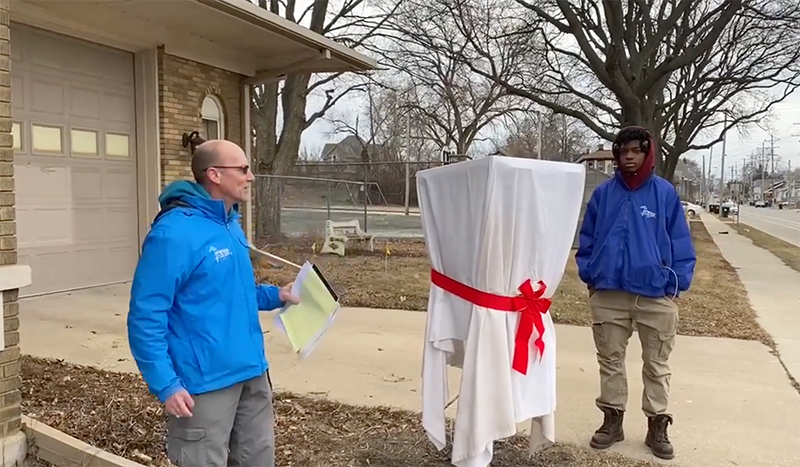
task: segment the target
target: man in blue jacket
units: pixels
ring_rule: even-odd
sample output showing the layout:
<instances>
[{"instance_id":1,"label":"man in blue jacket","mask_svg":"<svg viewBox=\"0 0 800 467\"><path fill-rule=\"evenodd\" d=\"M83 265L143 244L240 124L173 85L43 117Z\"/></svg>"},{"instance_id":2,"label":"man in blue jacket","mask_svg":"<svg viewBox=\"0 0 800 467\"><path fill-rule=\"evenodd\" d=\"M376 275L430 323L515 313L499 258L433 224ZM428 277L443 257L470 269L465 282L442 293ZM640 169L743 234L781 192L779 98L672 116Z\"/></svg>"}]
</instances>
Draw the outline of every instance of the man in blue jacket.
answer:
<instances>
[{"instance_id":1,"label":"man in blue jacket","mask_svg":"<svg viewBox=\"0 0 800 467\"><path fill-rule=\"evenodd\" d=\"M247 242L239 223L238 204L248 199L253 178L244 153L235 143L213 139L197 147L192 160L192 171L196 182L178 181L166 186L159 200L162 208L145 240L133 280L127 325L131 352L149 388L165 406L168 417L167 451L170 461L179 467L237 466L273 467L275 447L272 391L258 311L280 308L287 302L297 303L289 288L256 284Z\"/></svg>"},{"instance_id":2,"label":"man in blue jacket","mask_svg":"<svg viewBox=\"0 0 800 467\"><path fill-rule=\"evenodd\" d=\"M600 373L600 394L595 403L604 414L604 421L591 440L591 447L604 449L624 439L623 420L628 393L625 363L626 348L635 324L642 346L643 410L648 418L648 429L645 443L658 458L672 459L675 455L666 430L673 420L667 412L671 371L667 362L674 344L678 321L678 309L675 302L680 293L690 289L696 258L689 228L678 194L670 182L653 174L655 163L655 142L648 130L640 127L626 127L618 133L611 149L618 167L614 177L597 187L590 198L580 232L576 259L581 280L588 285L595 343Z\"/></svg>"}]
</instances>

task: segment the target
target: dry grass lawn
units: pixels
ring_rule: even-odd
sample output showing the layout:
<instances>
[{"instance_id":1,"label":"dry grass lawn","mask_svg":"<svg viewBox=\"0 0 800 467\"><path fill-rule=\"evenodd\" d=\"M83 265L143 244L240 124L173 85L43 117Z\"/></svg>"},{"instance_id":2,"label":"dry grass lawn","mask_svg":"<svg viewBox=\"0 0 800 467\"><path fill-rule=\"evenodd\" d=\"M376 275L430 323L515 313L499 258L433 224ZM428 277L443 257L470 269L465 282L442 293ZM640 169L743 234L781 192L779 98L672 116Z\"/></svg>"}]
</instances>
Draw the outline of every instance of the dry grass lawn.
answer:
<instances>
[{"instance_id":1,"label":"dry grass lawn","mask_svg":"<svg viewBox=\"0 0 800 467\"><path fill-rule=\"evenodd\" d=\"M319 255L312 252L313 239L306 239L287 245L273 245L264 247L267 251L298 263L308 260L316 264L340 295L343 306L400 309L419 311L426 310L429 290L429 265L425 245L419 242L376 243L375 252L350 249L345 257L330 255ZM743 287L735 271L724 259L701 221L691 221L691 229L699 260L691 290L678 299L681 317L679 333L685 335L696 335L758 340L769 343L769 337L757 323ZM554 297L551 311L557 324L590 325L587 289L578 277L575 262L571 254L565 274ZM293 279L294 271L269 266L262 259L256 259L259 278L270 282L285 283ZM384 251L387 245L391 253L387 256Z\"/></svg>"},{"instance_id":2,"label":"dry grass lawn","mask_svg":"<svg viewBox=\"0 0 800 467\"><path fill-rule=\"evenodd\" d=\"M800 247L792 244L745 224L728 223L728 226L749 239L757 246L765 249L772 253L784 262L787 266L800 273Z\"/></svg>"},{"instance_id":3,"label":"dry grass lawn","mask_svg":"<svg viewBox=\"0 0 800 467\"><path fill-rule=\"evenodd\" d=\"M22 378L22 411L27 415L92 445L141 464L157 467L167 467L164 438L166 432L164 408L147 390L139 375L101 371L95 368L23 356L21 360ZM321 398L285 393L275 393L277 450L276 467L449 467L447 451L437 452L426 438L417 413L393 409L350 406ZM588 467L658 467L655 463L629 459L610 452L598 453L583 447L559 444L532 457L527 454L527 440L520 435L496 443L493 467L540 467L553 466Z\"/></svg>"}]
</instances>

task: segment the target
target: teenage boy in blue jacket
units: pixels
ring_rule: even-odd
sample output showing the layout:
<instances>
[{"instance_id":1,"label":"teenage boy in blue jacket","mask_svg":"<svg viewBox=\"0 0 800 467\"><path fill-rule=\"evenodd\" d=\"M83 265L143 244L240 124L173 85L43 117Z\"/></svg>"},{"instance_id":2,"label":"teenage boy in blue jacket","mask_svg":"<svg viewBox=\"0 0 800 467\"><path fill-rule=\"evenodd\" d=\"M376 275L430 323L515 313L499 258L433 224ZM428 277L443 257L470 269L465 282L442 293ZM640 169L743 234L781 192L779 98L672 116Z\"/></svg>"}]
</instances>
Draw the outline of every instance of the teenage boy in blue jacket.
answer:
<instances>
[{"instance_id":1,"label":"teenage boy in blue jacket","mask_svg":"<svg viewBox=\"0 0 800 467\"><path fill-rule=\"evenodd\" d=\"M271 385L258 311L279 308L287 302L297 303L288 286L256 284L247 242L239 223L238 205L249 198L253 177L243 150L231 141L213 140L197 146L192 161L192 169L196 182L178 181L166 186L159 200L162 208L145 240L133 280L127 325L131 352L149 388L165 406L168 417L167 451L171 464L181 467L198 467L235 465L241 467L273 467L275 454L274 417Z\"/></svg>"},{"instance_id":2,"label":"teenage boy in blue jacket","mask_svg":"<svg viewBox=\"0 0 800 467\"><path fill-rule=\"evenodd\" d=\"M590 198L580 232L576 258L580 278L589 288L593 332L600 374L600 394L595 403L604 415L604 421L590 441L592 448L604 449L624 439L623 420L628 394L625 361L626 348L635 324L642 346L642 376L644 385L642 409L648 418L648 430L645 442L656 457L671 460L675 455L666 430L673 420L667 412L671 371L667 362L674 345L679 312L674 300L690 287L696 261L690 230L678 195L671 183L653 174L655 163L655 142L648 130L640 127L627 127L618 132L611 149L617 164L615 176L597 187Z\"/></svg>"}]
</instances>

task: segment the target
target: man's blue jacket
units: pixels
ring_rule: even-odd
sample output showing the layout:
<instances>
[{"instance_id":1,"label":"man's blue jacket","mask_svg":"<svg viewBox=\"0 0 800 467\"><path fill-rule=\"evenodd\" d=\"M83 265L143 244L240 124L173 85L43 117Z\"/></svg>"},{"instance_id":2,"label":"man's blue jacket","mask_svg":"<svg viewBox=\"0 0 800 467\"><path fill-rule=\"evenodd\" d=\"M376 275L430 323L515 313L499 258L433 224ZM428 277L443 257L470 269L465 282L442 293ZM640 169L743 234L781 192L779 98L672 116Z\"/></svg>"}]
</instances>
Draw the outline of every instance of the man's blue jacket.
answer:
<instances>
[{"instance_id":1,"label":"man's blue jacket","mask_svg":"<svg viewBox=\"0 0 800 467\"><path fill-rule=\"evenodd\" d=\"M690 287L696 262L696 257L687 220L675 188L665 179L653 175L636 190L629 189L618 173L596 188L589 201L579 235L579 247L576 256L580 279L594 290L619 290L642 296L655 298L676 296Z\"/></svg>"},{"instance_id":2,"label":"man's blue jacket","mask_svg":"<svg viewBox=\"0 0 800 467\"><path fill-rule=\"evenodd\" d=\"M224 388L264 374L268 368L258 311L275 309L283 306L276 286L256 284L249 254L248 243L238 221L239 215L236 209L227 210L223 202L211 198L205 189L193 182L179 181L166 186L159 200L162 208L143 244L141 256L134 274L127 320L129 341L132 354L150 390L163 402L183 387L192 395Z\"/></svg>"}]
</instances>

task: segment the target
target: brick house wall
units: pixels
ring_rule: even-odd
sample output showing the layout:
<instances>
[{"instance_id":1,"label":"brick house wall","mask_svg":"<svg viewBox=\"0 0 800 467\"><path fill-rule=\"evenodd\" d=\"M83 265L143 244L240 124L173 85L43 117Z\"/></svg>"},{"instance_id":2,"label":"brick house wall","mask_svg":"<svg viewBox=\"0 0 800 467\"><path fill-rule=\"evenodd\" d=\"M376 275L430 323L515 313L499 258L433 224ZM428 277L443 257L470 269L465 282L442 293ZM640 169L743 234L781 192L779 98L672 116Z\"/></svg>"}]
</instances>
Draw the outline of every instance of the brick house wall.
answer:
<instances>
[{"instance_id":1,"label":"brick house wall","mask_svg":"<svg viewBox=\"0 0 800 467\"><path fill-rule=\"evenodd\" d=\"M17 263L14 180L14 152L12 148L12 140L10 54L9 0L0 0L0 265L12 265ZM5 350L0 351L0 439L18 434L21 427L21 382L19 336L19 320L18 289L2 291L5 340Z\"/></svg>"},{"instance_id":2,"label":"brick house wall","mask_svg":"<svg viewBox=\"0 0 800 467\"><path fill-rule=\"evenodd\" d=\"M201 117L201 108L204 98L210 94L215 96L222 104L224 116L224 138L241 145L242 135L242 96L243 76L238 74L168 54L161 48L158 52L159 107L162 183L162 187L173 181L183 179L193 179L190 168L191 156L188 148L182 147L182 134L194 131L202 132Z\"/></svg>"}]
</instances>

